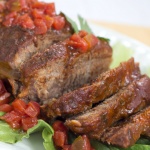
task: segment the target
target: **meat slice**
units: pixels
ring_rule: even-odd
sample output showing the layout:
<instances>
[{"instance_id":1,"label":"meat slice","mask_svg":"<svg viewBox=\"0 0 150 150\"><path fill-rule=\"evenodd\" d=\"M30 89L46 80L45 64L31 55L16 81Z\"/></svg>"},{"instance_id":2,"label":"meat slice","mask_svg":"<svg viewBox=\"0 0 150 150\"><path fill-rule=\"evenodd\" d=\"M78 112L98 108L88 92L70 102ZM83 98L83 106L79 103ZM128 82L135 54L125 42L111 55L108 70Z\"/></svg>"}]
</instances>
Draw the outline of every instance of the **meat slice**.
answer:
<instances>
[{"instance_id":1,"label":"meat slice","mask_svg":"<svg viewBox=\"0 0 150 150\"><path fill-rule=\"evenodd\" d=\"M23 68L24 72L23 73L25 81L25 85L23 89L19 95L20 98L27 100L31 100L40 101L41 104L49 101L53 98L57 98L64 93L75 89L84 85L85 84L89 83L97 77L101 73L108 70L112 57L112 49L106 41L99 40L96 45L86 52L82 53L80 51L76 50L69 49L65 39L65 41L54 44L44 51L38 53L27 62Z\"/></svg>"},{"instance_id":2,"label":"meat slice","mask_svg":"<svg viewBox=\"0 0 150 150\"><path fill-rule=\"evenodd\" d=\"M92 104L101 101L115 93L121 88L128 85L130 83L134 80L140 77L140 73L138 64L136 64L135 65L133 57L126 62L121 63L119 67L116 68L103 73L99 76L95 82L90 85L83 87L71 92L65 94L59 98L58 99L54 99L47 104L42 107L43 112L44 114L45 112L48 117L53 118L59 116L69 116L77 114L86 110L92 107Z\"/></svg>"},{"instance_id":3,"label":"meat slice","mask_svg":"<svg viewBox=\"0 0 150 150\"><path fill-rule=\"evenodd\" d=\"M121 125L114 127L109 128L103 135L101 139L104 142L108 142L106 143L110 144L125 148L129 147L136 143L136 142L140 137L140 135L147 135L147 134L150 129L150 106L148 107L137 114L133 116L129 117L131 118L127 120L128 121L122 123Z\"/></svg>"},{"instance_id":4,"label":"meat slice","mask_svg":"<svg viewBox=\"0 0 150 150\"><path fill-rule=\"evenodd\" d=\"M5 27L1 27L0 30L0 50L1 54L0 57L0 61L4 61L9 63L10 66L14 69L20 69L25 62L34 54L38 51L44 50L46 48L52 44L56 42L61 41L65 39L70 36L73 32L73 30L70 24L66 21L66 25L65 25L64 29L63 29L59 31L51 29L46 34L40 35L36 35L32 32L30 30L26 30L18 26L10 27L9 28Z\"/></svg>"},{"instance_id":5,"label":"meat slice","mask_svg":"<svg viewBox=\"0 0 150 150\"><path fill-rule=\"evenodd\" d=\"M81 114L66 120L66 126L76 133L81 134L87 134L89 137L94 138L100 140L100 138L103 132L109 127L110 127L119 120L127 117L137 112L143 108L150 104L150 78L146 76L142 76L141 79L134 81L126 87L122 89L117 93L103 102L97 106Z\"/></svg>"}]
</instances>

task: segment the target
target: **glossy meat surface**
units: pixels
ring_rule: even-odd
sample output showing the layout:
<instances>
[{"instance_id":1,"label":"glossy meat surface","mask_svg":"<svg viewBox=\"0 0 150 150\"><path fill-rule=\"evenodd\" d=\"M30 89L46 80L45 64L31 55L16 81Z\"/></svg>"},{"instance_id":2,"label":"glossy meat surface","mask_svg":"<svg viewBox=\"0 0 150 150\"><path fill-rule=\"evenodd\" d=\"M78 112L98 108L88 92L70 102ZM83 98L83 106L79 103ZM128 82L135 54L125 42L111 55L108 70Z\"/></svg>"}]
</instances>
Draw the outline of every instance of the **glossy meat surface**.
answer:
<instances>
[{"instance_id":1,"label":"glossy meat surface","mask_svg":"<svg viewBox=\"0 0 150 150\"><path fill-rule=\"evenodd\" d=\"M143 108L150 104L150 78L144 75L141 79L134 81L126 87L120 90L118 93L107 99L103 102L97 106L79 115L66 120L66 126L72 130L74 132L80 134L87 134L89 137L100 140L101 135L102 135L107 128L112 126L115 123L121 119L129 117L130 115L135 113L139 111Z\"/></svg>"},{"instance_id":2,"label":"glossy meat surface","mask_svg":"<svg viewBox=\"0 0 150 150\"><path fill-rule=\"evenodd\" d=\"M108 142L106 143L110 144L125 148L129 147L135 144L138 139L139 139L141 135L146 135L147 137L147 134L150 129L150 106L140 112L132 116L127 120L120 125L115 127L112 127L107 130L106 131L103 135L101 139L104 142Z\"/></svg>"},{"instance_id":3,"label":"glossy meat surface","mask_svg":"<svg viewBox=\"0 0 150 150\"><path fill-rule=\"evenodd\" d=\"M83 87L71 92L65 94L59 98L58 99L54 99L44 106L42 108L43 112L46 113L47 116L51 118L59 116L69 116L77 114L91 108L93 104L103 100L108 97L117 92L121 88L128 85L130 83L134 80L139 78L141 76L140 73L138 64L134 63L134 59L132 58L126 62L121 63L119 67L115 68L103 73L99 76L95 82L90 85Z\"/></svg>"}]
</instances>

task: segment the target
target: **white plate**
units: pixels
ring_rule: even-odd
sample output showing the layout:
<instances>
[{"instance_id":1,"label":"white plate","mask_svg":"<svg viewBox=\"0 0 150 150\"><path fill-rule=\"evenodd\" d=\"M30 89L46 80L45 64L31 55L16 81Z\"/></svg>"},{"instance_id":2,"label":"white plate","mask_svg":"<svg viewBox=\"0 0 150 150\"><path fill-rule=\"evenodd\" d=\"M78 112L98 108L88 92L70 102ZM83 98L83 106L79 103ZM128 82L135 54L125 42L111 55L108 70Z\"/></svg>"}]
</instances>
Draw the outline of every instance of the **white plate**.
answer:
<instances>
[{"instance_id":1,"label":"white plate","mask_svg":"<svg viewBox=\"0 0 150 150\"><path fill-rule=\"evenodd\" d=\"M118 42L119 42L126 47L127 47L133 50L134 52L133 56L137 62L140 62L140 66L143 73L147 72L148 68L149 70L150 62L150 47L147 46L137 41L126 36L120 34L111 30L106 29L95 25L90 23L90 25L92 29L96 35L103 36L110 39L110 44L113 45ZM15 144L8 144L0 142L0 149L5 150L44 150L44 148L42 144L42 139L40 134L38 133L34 134L28 139L25 139L22 141Z\"/></svg>"}]
</instances>

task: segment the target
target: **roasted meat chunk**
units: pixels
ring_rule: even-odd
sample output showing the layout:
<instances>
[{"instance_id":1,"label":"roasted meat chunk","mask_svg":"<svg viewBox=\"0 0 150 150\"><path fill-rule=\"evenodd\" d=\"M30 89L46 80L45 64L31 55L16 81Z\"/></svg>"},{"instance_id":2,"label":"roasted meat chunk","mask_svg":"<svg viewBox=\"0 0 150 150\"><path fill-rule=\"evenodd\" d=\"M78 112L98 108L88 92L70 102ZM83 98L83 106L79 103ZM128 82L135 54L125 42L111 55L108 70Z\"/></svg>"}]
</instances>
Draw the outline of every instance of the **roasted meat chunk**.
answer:
<instances>
[{"instance_id":1,"label":"roasted meat chunk","mask_svg":"<svg viewBox=\"0 0 150 150\"><path fill-rule=\"evenodd\" d=\"M120 90L120 91L97 106L83 113L66 120L66 126L72 130L74 132L80 134L87 134L89 137L94 138L100 140L102 134L107 128L112 126L112 125L121 119L128 117L132 114L133 114L139 111L143 108L150 104L150 78L146 76L143 76L139 79L134 81L126 87Z\"/></svg>"},{"instance_id":2,"label":"roasted meat chunk","mask_svg":"<svg viewBox=\"0 0 150 150\"><path fill-rule=\"evenodd\" d=\"M108 142L106 143L110 144L125 148L129 147L136 143L136 142L140 137L142 135L146 135L149 133L150 127L150 106L149 106L140 112L132 116L124 122L121 123L121 125L114 127L109 128L103 135L101 139L104 142Z\"/></svg>"},{"instance_id":3,"label":"roasted meat chunk","mask_svg":"<svg viewBox=\"0 0 150 150\"><path fill-rule=\"evenodd\" d=\"M139 78L141 76L140 73L138 64L134 63L134 59L132 58L125 62L121 63L119 67L110 70L103 73L99 76L95 82L90 85L84 86L86 87L78 88L77 90L67 93L63 95L59 98L58 99L54 99L47 104L42 107L43 112L50 118L53 118L59 116L69 116L77 114L91 108L93 104L101 101L115 93L121 88L128 85L130 83L134 80Z\"/></svg>"},{"instance_id":4,"label":"roasted meat chunk","mask_svg":"<svg viewBox=\"0 0 150 150\"><path fill-rule=\"evenodd\" d=\"M45 49L52 44L63 40L70 36L73 32L73 30L70 24L66 20L66 24L65 27L61 30L50 30L45 34L39 35L35 35L34 32L30 31L31 30L26 30L18 26L11 27L7 28L8 27L1 27L0 30L0 50L1 54L0 57L0 61L4 61L9 63L10 66L14 69L20 70L20 69L25 63L25 62L29 60L29 58L36 53Z\"/></svg>"},{"instance_id":5,"label":"roasted meat chunk","mask_svg":"<svg viewBox=\"0 0 150 150\"><path fill-rule=\"evenodd\" d=\"M57 98L66 92L73 90L82 86L85 84L89 83L97 77L101 73L109 69L109 67L112 57L112 49L106 41L99 40L97 44L86 52L82 53L76 50L69 49L65 39L65 41L54 44L45 50L36 54L25 64L23 69L24 81L25 83L23 89L19 95L20 98L28 100L33 99L31 100L40 101L42 105L42 103L46 103L53 98Z\"/></svg>"}]
</instances>

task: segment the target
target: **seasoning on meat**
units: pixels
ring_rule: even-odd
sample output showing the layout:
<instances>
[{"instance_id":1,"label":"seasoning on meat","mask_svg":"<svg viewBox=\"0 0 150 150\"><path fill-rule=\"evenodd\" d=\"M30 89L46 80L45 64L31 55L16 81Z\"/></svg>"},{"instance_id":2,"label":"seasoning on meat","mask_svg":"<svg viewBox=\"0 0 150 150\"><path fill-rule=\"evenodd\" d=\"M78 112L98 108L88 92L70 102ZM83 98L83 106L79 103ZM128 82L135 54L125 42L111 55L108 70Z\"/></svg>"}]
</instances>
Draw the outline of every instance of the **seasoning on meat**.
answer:
<instances>
[{"instance_id":1,"label":"seasoning on meat","mask_svg":"<svg viewBox=\"0 0 150 150\"><path fill-rule=\"evenodd\" d=\"M47 104L43 106L42 105L42 110L47 116L51 118L59 116L70 116L84 111L92 107L92 104L101 101L115 93L121 88L128 85L130 83L141 76L140 73L138 64L134 63L134 59L132 58L125 62L121 63L119 67L116 68L103 73L99 76L95 82L90 85L77 89L74 91L67 93L63 95L59 98L58 99L54 99Z\"/></svg>"},{"instance_id":2,"label":"seasoning on meat","mask_svg":"<svg viewBox=\"0 0 150 150\"><path fill-rule=\"evenodd\" d=\"M141 135L144 135L149 136L150 124L150 106L147 107L147 108L136 114L132 116L127 120L126 121L121 123L121 125L114 127L112 127L107 130L104 133L101 139L104 142L108 142L106 143L110 144L125 148L129 147L135 144L138 139L139 139Z\"/></svg>"},{"instance_id":3,"label":"seasoning on meat","mask_svg":"<svg viewBox=\"0 0 150 150\"><path fill-rule=\"evenodd\" d=\"M20 98L28 100L33 99L31 100L40 101L42 105L42 103L46 103L53 98L57 98L66 92L71 91L84 85L91 82L92 80L96 79L99 74L109 69L109 66L112 59L112 50L108 43L104 41L98 40L98 43L93 47L87 51L83 53L75 49L69 49L67 44L67 40L64 41L54 44L45 50L36 54L24 65L23 72L23 78L25 83L23 89L19 95Z\"/></svg>"},{"instance_id":4,"label":"seasoning on meat","mask_svg":"<svg viewBox=\"0 0 150 150\"><path fill-rule=\"evenodd\" d=\"M134 81L126 87L122 89L116 94L109 98L104 101L97 106L83 113L66 120L66 126L72 130L74 132L80 134L87 134L89 137L94 138L100 140L100 138L102 134L107 128L112 126L115 123L121 119L125 118L137 112L143 108L150 104L150 78L146 76L142 76L139 80Z\"/></svg>"}]
</instances>

